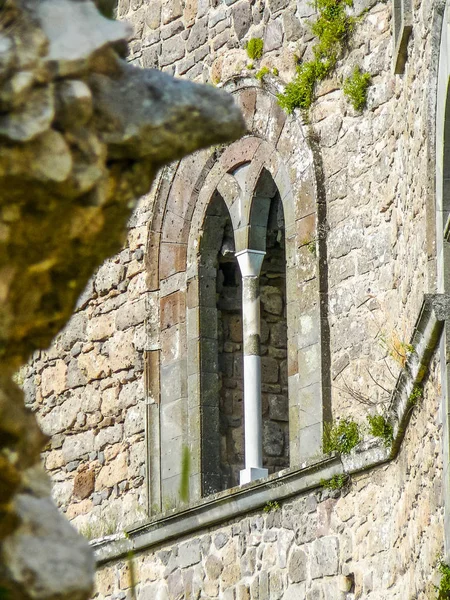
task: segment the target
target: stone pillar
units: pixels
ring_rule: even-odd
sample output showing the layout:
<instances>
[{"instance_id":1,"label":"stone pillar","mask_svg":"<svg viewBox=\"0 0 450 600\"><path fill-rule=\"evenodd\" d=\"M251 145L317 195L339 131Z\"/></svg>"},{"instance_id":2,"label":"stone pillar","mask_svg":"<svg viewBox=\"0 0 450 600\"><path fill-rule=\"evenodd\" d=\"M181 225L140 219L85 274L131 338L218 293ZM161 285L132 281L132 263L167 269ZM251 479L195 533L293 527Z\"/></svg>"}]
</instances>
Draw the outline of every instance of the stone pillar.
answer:
<instances>
[{"instance_id":1,"label":"stone pillar","mask_svg":"<svg viewBox=\"0 0 450 600\"><path fill-rule=\"evenodd\" d=\"M243 320L244 374L244 414L245 436L245 469L240 472L240 485L268 476L268 470L262 468L262 417L261 394L260 322L259 276L265 252L246 249L236 254L242 277L242 288L243 300L242 304Z\"/></svg>"}]
</instances>

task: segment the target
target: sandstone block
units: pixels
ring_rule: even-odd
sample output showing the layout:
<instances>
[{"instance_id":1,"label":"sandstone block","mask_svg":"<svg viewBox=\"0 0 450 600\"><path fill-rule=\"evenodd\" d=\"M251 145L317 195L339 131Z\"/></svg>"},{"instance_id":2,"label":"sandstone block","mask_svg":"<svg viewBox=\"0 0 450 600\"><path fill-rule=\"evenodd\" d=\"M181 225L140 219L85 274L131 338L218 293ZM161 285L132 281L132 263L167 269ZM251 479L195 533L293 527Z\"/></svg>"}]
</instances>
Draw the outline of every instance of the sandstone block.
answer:
<instances>
[{"instance_id":1,"label":"sandstone block","mask_svg":"<svg viewBox=\"0 0 450 600\"><path fill-rule=\"evenodd\" d=\"M198 539L194 539L180 545L178 551L178 558L179 564L181 568L185 568L199 563L201 559L200 540Z\"/></svg>"},{"instance_id":2,"label":"sandstone block","mask_svg":"<svg viewBox=\"0 0 450 600\"><path fill-rule=\"evenodd\" d=\"M111 487L126 479L128 475L127 463L126 458L126 454L122 453L107 465L101 468L97 476L95 484L95 490L99 491L105 488Z\"/></svg>"},{"instance_id":3,"label":"sandstone block","mask_svg":"<svg viewBox=\"0 0 450 600\"><path fill-rule=\"evenodd\" d=\"M123 432L122 425L116 423L110 427L105 427L101 429L95 437L95 441L94 446L96 450L103 450L105 446L114 444L119 442L122 438Z\"/></svg>"},{"instance_id":4,"label":"sandstone block","mask_svg":"<svg viewBox=\"0 0 450 600\"><path fill-rule=\"evenodd\" d=\"M90 381L104 377L109 375L111 370L110 367L110 361L107 357L94 351L81 354L78 358L78 367L82 374Z\"/></svg>"},{"instance_id":5,"label":"sandstone block","mask_svg":"<svg viewBox=\"0 0 450 600\"><path fill-rule=\"evenodd\" d=\"M183 8L181 0L164 0L162 6L162 23L167 24L172 21L182 16L183 12Z\"/></svg>"},{"instance_id":6,"label":"sandstone block","mask_svg":"<svg viewBox=\"0 0 450 600\"><path fill-rule=\"evenodd\" d=\"M223 564L222 560L218 557L214 555L210 555L207 559L205 565L205 570L208 577L213 581L218 580L223 570Z\"/></svg>"},{"instance_id":7,"label":"sandstone block","mask_svg":"<svg viewBox=\"0 0 450 600\"><path fill-rule=\"evenodd\" d=\"M77 473L74 479L73 495L77 497L82 500L89 497L94 490L95 484L95 472L91 469L87 469Z\"/></svg>"},{"instance_id":8,"label":"sandstone block","mask_svg":"<svg viewBox=\"0 0 450 600\"><path fill-rule=\"evenodd\" d=\"M57 406L43 417L40 421L41 426L44 432L48 435L53 435L57 433L69 431L75 422L81 407L76 398L71 398L66 400L60 405Z\"/></svg>"},{"instance_id":9,"label":"sandstone block","mask_svg":"<svg viewBox=\"0 0 450 600\"><path fill-rule=\"evenodd\" d=\"M56 360L55 366L44 369L41 376L41 389L43 397L47 397L51 394L59 395L66 387L66 382L65 380L67 371L67 367L63 360Z\"/></svg>"}]
</instances>

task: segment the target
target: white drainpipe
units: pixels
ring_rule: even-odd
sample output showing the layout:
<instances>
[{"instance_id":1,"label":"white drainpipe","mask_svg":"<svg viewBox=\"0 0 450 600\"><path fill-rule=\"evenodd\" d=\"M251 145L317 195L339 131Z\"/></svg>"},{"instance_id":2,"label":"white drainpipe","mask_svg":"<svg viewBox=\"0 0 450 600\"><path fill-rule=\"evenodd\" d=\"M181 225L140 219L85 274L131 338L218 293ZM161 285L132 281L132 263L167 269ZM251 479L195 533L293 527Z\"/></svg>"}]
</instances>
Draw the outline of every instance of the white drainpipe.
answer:
<instances>
[{"instance_id":1,"label":"white drainpipe","mask_svg":"<svg viewBox=\"0 0 450 600\"><path fill-rule=\"evenodd\" d=\"M240 485L268 476L268 470L263 468L262 447L262 418L261 385L260 329L260 308L259 279L260 271L266 252L246 249L236 254L242 277L242 287L243 301L242 305L243 319L244 373L244 414L245 436L245 468L240 473Z\"/></svg>"}]
</instances>

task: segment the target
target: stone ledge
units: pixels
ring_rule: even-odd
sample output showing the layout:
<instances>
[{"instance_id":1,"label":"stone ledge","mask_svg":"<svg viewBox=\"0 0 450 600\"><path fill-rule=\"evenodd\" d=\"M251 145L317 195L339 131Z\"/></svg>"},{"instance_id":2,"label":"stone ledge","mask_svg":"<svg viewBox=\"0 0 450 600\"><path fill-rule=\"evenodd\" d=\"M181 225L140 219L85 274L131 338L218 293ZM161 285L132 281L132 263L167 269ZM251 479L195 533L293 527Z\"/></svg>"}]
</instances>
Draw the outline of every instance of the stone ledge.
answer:
<instances>
[{"instance_id":1,"label":"stone ledge","mask_svg":"<svg viewBox=\"0 0 450 600\"><path fill-rule=\"evenodd\" d=\"M309 461L300 468L284 470L260 482L255 482L242 487L238 487L213 495L186 509L178 512L173 511L162 516L128 528L124 534L118 534L93 541L91 545L94 550L97 563L99 565L124 557L131 551L138 552L163 543L235 518L240 515L262 508L268 503L289 498L319 487L322 480L330 480L333 476L345 473L351 474L377 466L389 460L389 452L376 441L372 440L361 446L350 455L345 457L334 455Z\"/></svg>"},{"instance_id":2,"label":"stone ledge","mask_svg":"<svg viewBox=\"0 0 450 600\"><path fill-rule=\"evenodd\" d=\"M389 413L396 416L396 421L394 425L394 440L391 451L392 459L398 454L414 405L410 397L414 389L421 385L427 372L431 358L435 351L444 326L444 321L450 317L450 294L425 294L422 306L411 339L411 344L414 350L400 374L392 394L389 409Z\"/></svg>"}]
</instances>

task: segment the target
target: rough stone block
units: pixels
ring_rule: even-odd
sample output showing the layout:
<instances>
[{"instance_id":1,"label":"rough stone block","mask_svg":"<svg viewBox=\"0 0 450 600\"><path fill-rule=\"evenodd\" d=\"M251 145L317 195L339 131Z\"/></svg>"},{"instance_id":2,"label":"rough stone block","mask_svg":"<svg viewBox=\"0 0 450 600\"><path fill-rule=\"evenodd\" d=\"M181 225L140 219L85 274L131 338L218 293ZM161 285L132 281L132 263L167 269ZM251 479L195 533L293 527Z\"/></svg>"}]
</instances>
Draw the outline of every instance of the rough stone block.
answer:
<instances>
[{"instance_id":1,"label":"rough stone block","mask_svg":"<svg viewBox=\"0 0 450 600\"><path fill-rule=\"evenodd\" d=\"M236 34L238 39L242 39L245 35L249 29L251 24L251 8L250 3L246 0L242 0L234 5L232 9L232 15L234 27Z\"/></svg>"},{"instance_id":2,"label":"rough stone block","mask_svg":"<svg viewBox=\"0 0 450 600\"><path fill-rule=\"evenodd\" d=\"M88 498L94 490L95 484L95 472L91 469L85 469L76 474L74 480L73 495L82 500L83 499Z\"/></svg>"},{"instance_id":3,"label":"rough stone block","mask_svg":"<svg viewBox=\"0 0 450 600\"><path fill-rule=\"evenodd\" d=\"M187 52L191 52L206 42L208 37L207 17L198 20L191 29L189 37L186 46Z\"/></svg>"},{"instance_id":4,"label":"rough stone block","mask_svg":"<svg viewBox=\"0 0 450 600\"><path fill-rule=\"evenodd\" d=\"M278 361L272 357L266 356L261 357L261 379L263 383L277 383L279 376L279 368Z\"/></svg>"},{"instance_id":5,"label":"rough stone block","mask_svg":"<svg viewBox=\"0 0 450 600\"><path fill-rule=\"evenodd\" d=\"M160 58L160 66L163 67L171 64L180 59L184 57L185 53L185 43L180 34L176 36L167 40L162 43L162 48Z\"/></svg>"},{"instance_id":6,"label":"rough stone block","mask_svg":"<svg viewBox=\"0 0 450 600\"><path fill-rule=\"evenodd\" d=\"M162 23L167 24L172 21L182 16L183 12L183 8L181 0L164 0L162 6Z\"/></svg>"},{"instance_id":7,"label":"rough stone block","mask_svg":"<svg viewBox=\"0 0 450 600\"><path fill-rule=\"evenodd\" d=\"M67 436L63 443L62 450L65 461L68 462L78 459L88 454L94 450L94 431L88 431L81 433Z\"/></svg>"},{"instance_id":8,"label":"rough stone block","mask_svg":"<svg viewBox=\"0 0 450 600\"><path fill-rule=\"evenodd\" d=\"M294 549L291 554L288 565L288 572L290 580L294 583L298 583L306 580L307 576L307 555L303 550L299 549Z\"/></svg>"},{"instance_id":9,"label":"rough stone block","mask_svg":"<svg viewBox=\"0 0 450 600\"><path fill-rule=\"evenodd\" d=\"M189 541L180 545L178 549L178 561L181 568L186 568L193 565L198 564L201 560L201 552L200 541L198 538Z\"/></svg>"},{"instance_id":10,"label":"rough stone block","mask_svg":"<svg viewBox=\"0 0 450 600\"><path fill-rule=\"evenodd\" d=\"M282 427L276 423L269 421L265 421L263 429L263 451L268 456L282 456L284 449L284 433Z\"/></svg>"},{"instance_id":11,"label":"rough stone block","mask_svg":"<svg viewBox=\"0 0 450 600\"><path fill-rule=\"evenodd\" d=\"M338 573L339 563L339 543L337 537L332 536L318 539L313 542L311 556L311 576L313 580L321 577L336 575Z\"/></svg>"}]
</instances>

